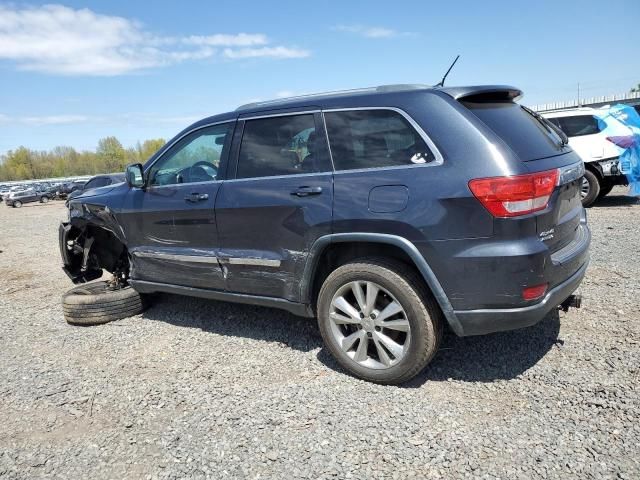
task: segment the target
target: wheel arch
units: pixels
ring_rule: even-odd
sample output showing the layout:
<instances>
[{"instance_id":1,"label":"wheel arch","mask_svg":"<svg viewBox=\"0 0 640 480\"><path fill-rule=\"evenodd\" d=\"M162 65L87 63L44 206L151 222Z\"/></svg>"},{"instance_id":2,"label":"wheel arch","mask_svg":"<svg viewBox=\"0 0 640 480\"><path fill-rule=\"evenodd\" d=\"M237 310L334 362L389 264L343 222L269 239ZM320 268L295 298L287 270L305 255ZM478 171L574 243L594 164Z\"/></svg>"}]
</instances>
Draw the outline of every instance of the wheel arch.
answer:
<instances>
[{"instance_id":1,"label":"wheel arch","mask_svg":"<svg viewBox=\"0 0 640 480\"><path fill-rule=\"evenodd\" d=\"M374 244L391 247L402 252L403 259L417 270L424 280L442 311L450 327L456 334L461 335L463 330L455 315L453 308L445 292L430 266L413 243L403 237L388 234L359 232L353 233L330 234L317 239L311 248L306 262L300 287L300 297L303 303L313 304L314 291L317 287L322 275L322 260L326 258L327 252L335 245L348 243L359 244Z\"/></svg>"},{"instance_id":2,"label":"wheel arch","mask_svg":"<svg viewBox=\"0 0 640 480\"><path fill-rule=\"evenodd\" d=\"M597 177L599 181L603 181L604 177L602 170L598 162L585 162L584 165L585 165L585 169L591 171Z\"/></svg>"}]
</instances>

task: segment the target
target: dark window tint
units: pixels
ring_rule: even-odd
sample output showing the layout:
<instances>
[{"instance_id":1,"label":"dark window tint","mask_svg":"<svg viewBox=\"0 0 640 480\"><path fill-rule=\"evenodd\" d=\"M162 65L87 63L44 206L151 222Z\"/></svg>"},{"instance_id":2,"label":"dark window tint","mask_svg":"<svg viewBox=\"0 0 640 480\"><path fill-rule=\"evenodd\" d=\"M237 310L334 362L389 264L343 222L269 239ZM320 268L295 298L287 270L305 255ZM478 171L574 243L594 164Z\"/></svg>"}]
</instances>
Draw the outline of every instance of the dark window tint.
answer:
<instances>
[{"instance_id":1,"label":"dark window tint","mask_svg":"<svg viewBox=\"0 0 640 480\"><path fill-rule=\"evenodd\" d=\"M325 116L333 161L337 170L363 169L428 163L436 159L422 138L418 133L401 114L390 110L353 110L355 111L327 112Z\"/></svg>"},{"instance_id":2,"label":"dark window tint","mask_svg":"<svg viewBox=\"0 0 640 480\"><path fill-rule=\"evenodd\" d=\"M524 161L544 158L562 153L562 139L545 120L540 117L536 117L517 104L512 102L463 102L477 117L491 129Z\"/></svg>"},{"instance_id":3,"label":"dark window tint","mask_svg":"<svg viewBox=\"0 0 640 480\"><path fill-rule=\"evenodd\" d=\"M320 172L330 170L328 159L318 151L314 115L310 114L266 118L246 121L239 156L237 178L250 178Z\"/></svg>"},{"instance_id":4,"label":"dark window tint","mask_svg":"<svg viewBox=\"0 0 640 480\"><path fill-rule=\"evenodd\" d=\"M560 127L568 137L572 137L596 134L601 131L598 123L598 119L592 115L582 115L578 116L556 117Z\"/></svg>"}]
</instances>

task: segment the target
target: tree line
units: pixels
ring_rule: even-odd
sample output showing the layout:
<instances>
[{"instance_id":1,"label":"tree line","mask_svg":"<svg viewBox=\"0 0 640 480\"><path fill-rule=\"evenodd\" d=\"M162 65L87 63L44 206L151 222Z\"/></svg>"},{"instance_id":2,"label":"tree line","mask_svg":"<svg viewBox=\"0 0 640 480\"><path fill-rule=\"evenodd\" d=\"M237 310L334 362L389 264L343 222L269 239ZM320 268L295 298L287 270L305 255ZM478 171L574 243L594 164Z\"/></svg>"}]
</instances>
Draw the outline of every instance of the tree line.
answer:
<instances>
[{"instance_id":1,"label":"tree line","mask_svg":"<svg viewBox=\"0 0 640 480\"><path fill-rule=\"evenodd\" d=\"M139 141L135 147L125 148L116 137L110 136L99 140L96 151L78 151L71 147L65 146L56 147L48 151L36 151L22 146L5 154L0 156L0 181L6 181L91 175L105 173L122 172L127 164L139 162L143 163L166 143L162 138L147 140L141 143Z\"/></svg>"}]
</instances>

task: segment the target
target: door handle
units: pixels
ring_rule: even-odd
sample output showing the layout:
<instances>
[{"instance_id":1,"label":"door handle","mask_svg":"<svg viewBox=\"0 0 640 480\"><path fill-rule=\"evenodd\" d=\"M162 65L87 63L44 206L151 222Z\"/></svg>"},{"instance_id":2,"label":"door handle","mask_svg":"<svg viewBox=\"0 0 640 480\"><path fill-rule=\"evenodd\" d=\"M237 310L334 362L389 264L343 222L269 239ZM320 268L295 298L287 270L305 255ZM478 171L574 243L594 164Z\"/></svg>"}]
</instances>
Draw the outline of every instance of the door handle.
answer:
<instances>
[{"instance_id":1,"label":"door handle","mask_svg":"<svg viewBox=\"0 0 640 480\"><path fill-rule=\"evenodd\" d=\"M202 194L195 192L185 196L185 200L189 202L195 203L200 201L204 201L208 199L209 198L208 194Z\"/></svg>"},{"instance_id":2,"label":"door handle","mask_svg":"<svg viewBox=\"0 0 640 480\"><path fill-rule=\"evenodd\" d=\"M313 187L309 186L302 186L291 192L291 194L299 197L303 197L315 195L318 195L322 193L322 187L317 186Z\"/></svg>"}]
</instances>

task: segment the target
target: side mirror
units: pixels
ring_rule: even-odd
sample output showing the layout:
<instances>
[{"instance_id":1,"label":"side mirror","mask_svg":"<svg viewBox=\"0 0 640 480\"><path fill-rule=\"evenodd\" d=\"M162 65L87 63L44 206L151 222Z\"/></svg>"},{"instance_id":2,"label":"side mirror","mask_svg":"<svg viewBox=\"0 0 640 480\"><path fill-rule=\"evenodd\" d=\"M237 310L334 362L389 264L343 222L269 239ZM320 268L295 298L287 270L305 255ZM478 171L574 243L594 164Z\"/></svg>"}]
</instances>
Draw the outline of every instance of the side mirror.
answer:
<instances>
[{"instance_id":1,"label":"side mirror","mask_svg":"<svg viewBox=\"0 0 640 480\"><path fill-rule=\"evenodd\" d=\"M145 184L143 170L142 164L139 163L135 164L131 164L126 167L126 180L129 186L132 187L140 188L144 187Z\"/></svg>"}]
</instances>

